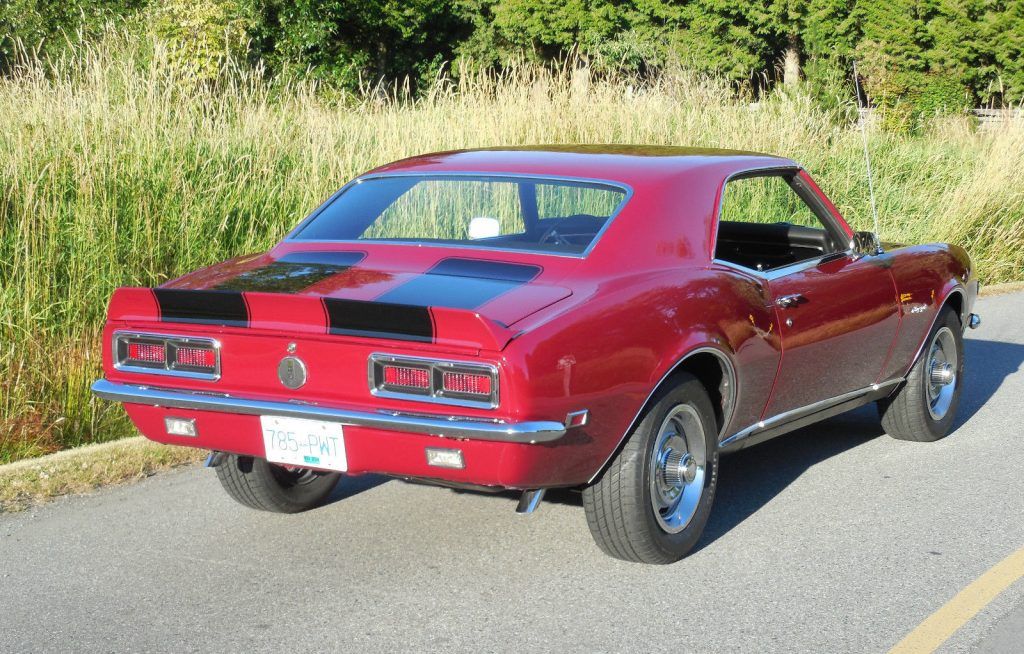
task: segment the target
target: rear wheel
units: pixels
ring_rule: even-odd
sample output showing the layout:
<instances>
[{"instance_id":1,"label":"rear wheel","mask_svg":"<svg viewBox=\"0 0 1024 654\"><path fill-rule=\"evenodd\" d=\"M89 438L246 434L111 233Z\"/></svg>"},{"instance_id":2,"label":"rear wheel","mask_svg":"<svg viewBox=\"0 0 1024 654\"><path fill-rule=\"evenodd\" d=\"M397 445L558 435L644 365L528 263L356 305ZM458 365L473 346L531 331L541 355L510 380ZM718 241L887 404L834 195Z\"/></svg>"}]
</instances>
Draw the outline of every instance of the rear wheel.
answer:
<instances>
[{"instance_id":1,"label":"rear wheel","mask_svg":"<svg viewBox=\"0 0 1024 654\"><path fill-rule=\"evenodd\" d=\"M960 399L964 366L962 328L956 313L948 307L943 309L918 360L911 370L904 385L892 396L877 402L882 424L888 434L896 439L922 442L935 441L947 435L951 429Z\"/></svg>"},{"instance_id":2,"label":"rear wheel","mask_svg":"<svg viewBox=\"0 0 1024 654\"><path fill-rule=\"evenodd\" d=\"M717 434L711 401L699 381L687 374L680 374L675 385L657 398L599 480L584 490L583 497L588 524L598 546L610 556L629 561L658 564L672 563L684 557L698 541L709 516L716 488L718 467Z\"/></svg>"},{"instance_id":3,"label":"rear wheel","mask_svg":"<svg viewBox=\"0 0 1024 654\"><path fill-rule=\"evenodd\" d=\"M229 495L238 502L253 509L282 513L295 513L307 510L319 505L329 496L340 478L340 473L323 472L300 468L290 468L270 463L266 459L229 454L216 469L219 480Z\"/></svg>"}]
</instances>

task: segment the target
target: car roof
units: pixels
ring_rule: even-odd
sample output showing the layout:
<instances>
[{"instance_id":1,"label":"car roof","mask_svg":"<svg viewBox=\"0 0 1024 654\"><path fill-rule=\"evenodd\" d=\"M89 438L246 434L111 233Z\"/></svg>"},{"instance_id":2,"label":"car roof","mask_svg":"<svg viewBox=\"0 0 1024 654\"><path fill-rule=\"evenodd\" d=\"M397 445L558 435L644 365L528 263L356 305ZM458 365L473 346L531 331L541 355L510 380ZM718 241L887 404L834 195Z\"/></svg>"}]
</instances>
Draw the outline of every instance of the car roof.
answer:
<instances>
[{"instance_id":1,"label":"car roof","mask_svg":"<svg viewBox=\"0 0 1024 654\"><path fill-rule=\"evenodd\" d=\"M704 170L714 177L723 177L742 170L776 167L796 167L796 163L789 159L760 153L720 149L650 145L539 145L535 146L509 146L441 152L416 156L390 163L373 170L367 174L493 173L576 177L621 182L635 186L689 172Z\"/></svg>"}]
</instances>

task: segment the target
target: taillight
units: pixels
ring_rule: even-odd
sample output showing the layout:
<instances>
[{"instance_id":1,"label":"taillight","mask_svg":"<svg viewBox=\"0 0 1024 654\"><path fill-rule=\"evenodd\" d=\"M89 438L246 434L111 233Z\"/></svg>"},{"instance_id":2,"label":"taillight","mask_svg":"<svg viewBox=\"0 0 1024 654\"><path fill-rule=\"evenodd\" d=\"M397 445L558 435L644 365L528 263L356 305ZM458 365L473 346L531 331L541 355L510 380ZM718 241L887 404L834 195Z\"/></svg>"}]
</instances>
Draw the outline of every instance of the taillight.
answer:
<instances>
[{"instance_id":1,"label":"taillight","mask_svg":"<svg viewBox=\"0 0 1024 654\"><path fill-rule=\"evenodd\" d=\"M444 372L442 378L442 388L445 393L458 393L476 395L489 396L491 391L491 376L484 374L475 374L456 372Z\"/></svg>"},{"instance_id":2,"label":"taillight","mask_svg":"<svg viewBox=\"0 0 1024 654\"><path fill-rule=\"evenodd\" d=\"M162 343L158 344L145 342L129 342L127 349L127 357L130 361L145 364L164 364L166 361L166 346Z\"/></svg>"},{"instance_id":3,"label":"taillight","mask_svg":"<svg viewBox=\"0 0 1024 654\"><path fill-rule=\"evenodd\" d=\"M175 365L180 366L214 369L216 361L216 355L215 350L211 347L204 348L198 347L187 346L175 348Z\"/></svg>"},{"instance_id":4,"label":"taillight","mask_svg":"<svg viewBox=\"0 0 1024 654\"><path fill-rule=\"evenodd\" d=\"M390 365L385 365L383 369L384 384L388 386L392 386L430 390L430 370L423 368L418 368Z\"/></svg>"},{"instance_id":5,"label":"taillight","mask_svg":"<svg viewBox=\"0 0 1024 654\"><path fill-rule=\"evenodd\" d=\"M375 354L370 357L370 389L373 394L384 397L406 398L445 404L483 408L495 408L498 404L498 383L496 367L491 365Z\"/></svg>"},{"instance_id":6,"label":"taillight","mask_svg":"<svg viewBox=\"0 0 1024 654\"><path fill-rule=\"evenodd\" d=\"M220 375L219 344L214 339L117 332L114 334L113 351L114 366L121 370L216 380Z\"/></svg>"}]
</instances>

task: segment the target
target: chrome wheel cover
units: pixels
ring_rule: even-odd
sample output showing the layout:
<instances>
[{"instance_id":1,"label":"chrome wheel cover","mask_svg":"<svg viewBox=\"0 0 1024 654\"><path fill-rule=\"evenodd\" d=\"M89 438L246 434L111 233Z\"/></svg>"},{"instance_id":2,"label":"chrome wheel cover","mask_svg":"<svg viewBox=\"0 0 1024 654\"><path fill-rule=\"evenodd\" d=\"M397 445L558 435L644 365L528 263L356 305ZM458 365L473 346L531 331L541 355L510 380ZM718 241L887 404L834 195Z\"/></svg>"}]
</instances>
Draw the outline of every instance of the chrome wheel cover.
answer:
<instances>
[{"instance_id":1,"label":"chrome wheel cover","mask_svg":"<svg viewBox=\"0 0 1024 654\"><path fill-rule=\"evenodd\" d=\"M959 363L955 336L949 327L942 327L934 336L929 347L925 372L925 394L929 412L932 418L937 421L942 420L949 411L959 383Z\"/></svg>"},{"instance_id":2,"label":"chrome wheel cover","mask_svg":"<svg viewBox=\"0 0 1024 654\"><path fill-rule=\"evenodd\" d=\"M703 492L706 470L707 456L705 434L699 415L691 405L683 404L672 407L660 427L654 442L649 468L650 494L653 512L661 528L668 533L678 533L687 526L695 514Z\"/></svg>"}]
</instances>

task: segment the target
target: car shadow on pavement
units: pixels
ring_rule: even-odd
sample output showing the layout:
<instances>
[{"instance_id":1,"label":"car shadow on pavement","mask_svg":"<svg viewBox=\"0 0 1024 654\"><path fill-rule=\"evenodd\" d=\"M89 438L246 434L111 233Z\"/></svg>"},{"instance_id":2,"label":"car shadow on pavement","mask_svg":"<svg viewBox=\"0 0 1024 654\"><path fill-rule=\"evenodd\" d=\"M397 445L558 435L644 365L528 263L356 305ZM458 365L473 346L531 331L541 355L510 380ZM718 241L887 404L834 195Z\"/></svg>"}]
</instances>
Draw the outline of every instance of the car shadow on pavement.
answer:
<instances>
[{"instance_id":1,"label":"car shadow on pavement","mask_svg":"<svg viewBox=\"0 0 1024 654\"><path fill-rule=\"evenodd\" d=\"M1020 370L1024 360L1024 345L1020 344L970 338L964 340L965 369L963 390L956 423L956 428L971 418L998 391L1006 377Z\"/></svg>"},{"instance_id":2,"label":"car shadow on pavement","mask_svg":"<svg viewBox=\"0 0 1024 654\"><path fill-rule=\"evenodd\" d=\"M364 474L355 476L342 476L341 480L335 487L331 494L321 506L326 506L334 503L354 496L391 481L391 479L385 476L370 474Z\"/></svg>"},{"instance_id":3,"label":"car shadow on pavement","mask_svg":"<svg viewBox=\"0 0 1024 654\"><path fill-rule=\"evenodd\" d=\"M764 506L812 466L884 435L874 405L869 405L775 438L742 451L721 457L719 468L719 482L711 515L695 551L706 547L741 523Z\"/></svg>"}]
</instances>

